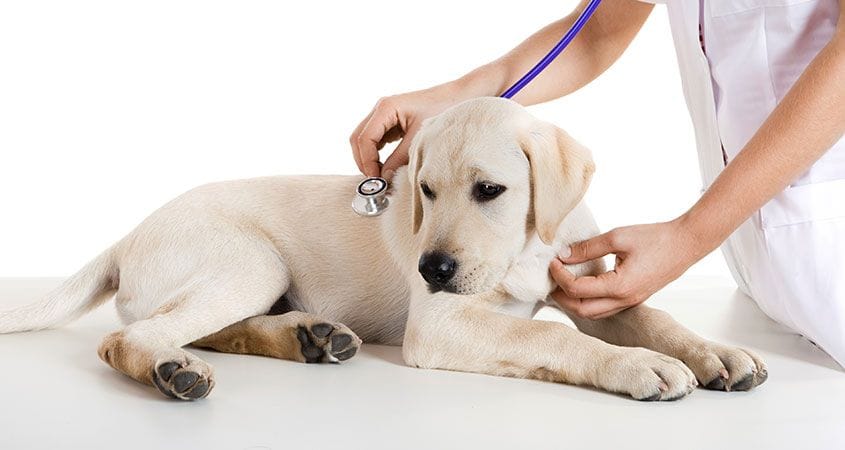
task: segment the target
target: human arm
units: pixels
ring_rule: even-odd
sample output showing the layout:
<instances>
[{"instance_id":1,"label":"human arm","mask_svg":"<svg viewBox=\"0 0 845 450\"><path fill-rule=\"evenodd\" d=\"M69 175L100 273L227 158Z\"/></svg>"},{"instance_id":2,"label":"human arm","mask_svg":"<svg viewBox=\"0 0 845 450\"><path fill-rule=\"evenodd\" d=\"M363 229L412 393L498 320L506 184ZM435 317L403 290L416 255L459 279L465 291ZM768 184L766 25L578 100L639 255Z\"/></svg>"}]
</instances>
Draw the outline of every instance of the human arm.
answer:
<instances>
[{"instance_id":1,"label":"human arm","mask_svg":"<svg viewBox=\"0 0 845 450\"><path fill-rule=\"evenodd\" d=\"M515 82L541 58L571 26L586 6L586 1L582 1L578 8L566 17L543 28L499 59L480 67L453 81L423 90L382 98L352 133L349 140L358 169L368 176L386 175L389 179L389 172L407 163L407 153L410 142L423 120L436 114L461 101L477 97L498 95ZM581 32L552 64L530 84L515 96L514 100L526 105L539 103L564 96L589 83L616 61L642 26L654 6L634 0L605 0ZM403 141L380 168L378 151L384 144L398 139Z\"/></svg>"},{"instance_id":2,"label":"human arm","mask_svg":"<svg viewBox=\"0 0 845 450\"><path fill-rule=\"evenodd\" d=\"M565 269L560 261L553 262L550 271L562 289L552 295L564 308L579 316L594 319L603 318L642 302L654 293L679 276L693 264L718 246L744 221L819 159L845 133L845 6L842 6L835 35L812 61L787 94L748 143L729 164L695 205L678 218L669 222L620 228L572 246L572 255L562 261L566 263L576 263L612 254L618 258L615 269L597 276L575 277Z\"/></svg>"}]
</instances>

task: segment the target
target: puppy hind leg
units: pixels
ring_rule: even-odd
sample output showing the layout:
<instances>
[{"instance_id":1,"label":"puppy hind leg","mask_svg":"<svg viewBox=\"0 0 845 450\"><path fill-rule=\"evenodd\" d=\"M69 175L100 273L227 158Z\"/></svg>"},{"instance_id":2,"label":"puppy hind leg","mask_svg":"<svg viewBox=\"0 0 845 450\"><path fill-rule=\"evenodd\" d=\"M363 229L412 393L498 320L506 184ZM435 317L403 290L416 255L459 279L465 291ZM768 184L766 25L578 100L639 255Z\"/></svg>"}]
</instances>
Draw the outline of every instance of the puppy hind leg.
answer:
<instances>
[{"instance_id":1,"label":"puppy hind leg","mask_svg":"<svg viewBox=\"0 0 845 450\"><path fill-rule=\"evenodd\" d=\"M231 289L218 287L185 295L169 303L164 310L150 318L133 323L121 331L113 333L105 338L98 351L102 360L117 370L140 382L157 387L161 392L170 397L189 400L208 396L214 385L212 366L180 347L213 333L231 324L267 311L285 288L277 283L260 282L240 279L239 284L244 283ZM252 286L245 290L244 285Z\"/></svg>"},{"instance_id":2,"label":"puppy hind leg","mask_svg":"<svg viewBox=\"0 0 845 450\"><path fill-rule=\"evenodd\" d=\"M252 317L229 326L211 335L193 342L194 346L214 349L221 352L258 355L309 363L322 362L338 362L346 360L355 355L362 342L355 333L343 324L325 321L315 315L299 311L292 311L280 315Z\"/></svg>"},{"instance_id":3,"label":"puppy hind leg","mask_svg":"<svg viewBox=\"0 0 845 450\"><path fill-rule=\"evenodd\" d=\"M154 386L168 397L188 400L206 397L214 385L212 367L192 354L187 352L176 346L160 348L140 342L137 333L132 334L133 338L129 338L125 330L109 334L100 345L98 353L102 360L118 371L142 383Z\"/></svg>"}]
</instances>

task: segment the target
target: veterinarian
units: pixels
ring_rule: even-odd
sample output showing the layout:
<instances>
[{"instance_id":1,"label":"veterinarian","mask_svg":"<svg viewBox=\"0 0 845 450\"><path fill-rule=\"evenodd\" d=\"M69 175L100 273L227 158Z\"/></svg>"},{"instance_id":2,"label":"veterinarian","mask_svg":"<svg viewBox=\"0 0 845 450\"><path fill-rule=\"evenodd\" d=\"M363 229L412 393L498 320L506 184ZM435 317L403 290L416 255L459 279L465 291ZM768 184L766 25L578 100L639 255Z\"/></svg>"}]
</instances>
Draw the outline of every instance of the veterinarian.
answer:
<instances>
[{"instance_id":1,"label":"veterinarian","mask_svg":"<svg viewBox=\"0 0 845 450\"><path fill-rule=\"evenodd\" d=\"M812 340L845 366L845 105L845 0L700 0L668 0L667 6L687 103L694 124L705 193L686 213L670 222L622 227L562 250L549 269L560 287L552 297L567 310L582 317L600 319L641 303L719 245L741 290L752 298L766 314ZM573 14L540 30L503 57L456 80L431 88L381 99L350 137L355 161L365 175L391 177L396 168L407 163L410 139L424 120L461 101L478 96L496 96L539 60L570 26L584 7L583 2ZM565 96L592 81L618 59L647 19L655 5L635 0L604 1L582 32L552 65L513 99L526 106ZM597 276L575 277L562 266L609 255L616 254L616 269ZM378 151L384 143L403 137L397 149L380 165Z\"/></svg>"}]
</instances>

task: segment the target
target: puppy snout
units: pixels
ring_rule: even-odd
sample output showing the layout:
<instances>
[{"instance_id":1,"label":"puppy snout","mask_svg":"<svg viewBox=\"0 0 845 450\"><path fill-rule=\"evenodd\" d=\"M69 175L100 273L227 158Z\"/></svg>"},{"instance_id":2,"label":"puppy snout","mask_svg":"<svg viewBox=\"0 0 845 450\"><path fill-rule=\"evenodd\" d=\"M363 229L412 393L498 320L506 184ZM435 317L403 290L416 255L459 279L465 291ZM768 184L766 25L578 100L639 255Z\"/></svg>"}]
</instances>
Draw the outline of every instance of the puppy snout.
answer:
<instances>
[{"instance_id":1,"label":"puppy snout","mask_svg":"<svg viewBox=\"0 0 845 450\"><path fill-rule=\"evenodd\" d=\"M433 287L439 288L443 288L451 281L455 274L457 269L457 263L453 258L442 252L430 252L422 255L419 261L418 269L424 280Z\"/></svg>"}]
</instances>

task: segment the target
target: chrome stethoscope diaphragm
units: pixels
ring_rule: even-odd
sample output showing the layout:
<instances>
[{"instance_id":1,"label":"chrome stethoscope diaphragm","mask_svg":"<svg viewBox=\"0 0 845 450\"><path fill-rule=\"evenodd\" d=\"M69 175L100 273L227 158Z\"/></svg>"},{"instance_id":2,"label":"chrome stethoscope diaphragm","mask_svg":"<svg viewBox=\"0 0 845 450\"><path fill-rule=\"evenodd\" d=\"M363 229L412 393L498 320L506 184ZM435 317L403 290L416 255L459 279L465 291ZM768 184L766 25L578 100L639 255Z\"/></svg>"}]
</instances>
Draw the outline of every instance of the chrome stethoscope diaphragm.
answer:
<instances>
[{"instance_id":1,"label":"chrome stethoscope diaphragm","mask_svg":"<svg viewBox=\"0 0 845 450\"><path fill-rule=\"evenodd\" d=\"M382 213L388 205L389 201L386 195L387 189L387 181L380 177L371 177L363 180L358 186L356 190L356 195L352 202L352 209L358 214L362 216L376 216Z\"/></svg>"}]
</instances>

